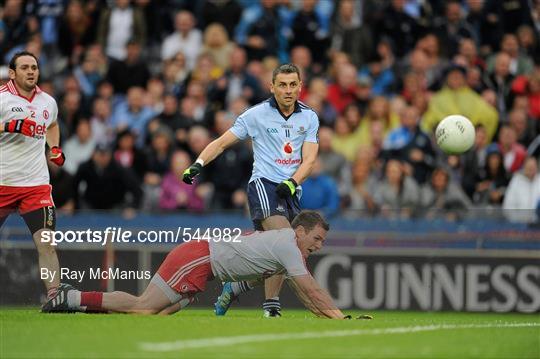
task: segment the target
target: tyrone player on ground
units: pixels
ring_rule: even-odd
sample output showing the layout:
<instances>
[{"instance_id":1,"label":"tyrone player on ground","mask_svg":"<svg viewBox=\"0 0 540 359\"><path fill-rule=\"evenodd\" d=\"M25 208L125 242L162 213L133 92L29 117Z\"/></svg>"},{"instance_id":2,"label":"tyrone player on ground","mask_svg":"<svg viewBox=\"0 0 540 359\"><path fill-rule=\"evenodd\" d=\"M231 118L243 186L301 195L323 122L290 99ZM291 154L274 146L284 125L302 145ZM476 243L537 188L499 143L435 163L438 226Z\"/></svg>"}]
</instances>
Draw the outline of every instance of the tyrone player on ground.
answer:
<instances>
[{"instance_id":1,"label":"tyrone player on ground","mask_svg":"<svg viewBox=\"0 0 540 359\"><path fill-rule=\"evenodd\" d=\"M320 214L314 211L303 211L292 221L292 228L255 232L238 238L237 242L212 240L192 241L181 244L172 250L161 265L143 294L139 297L123 292L81 292L67 284L62 284L56 296L43 306L43 312L90 311L106 311L145 314L172 314L185 307L194 300L196 294L205 290L207 281L217 278L222 281L259 280L277 274L286 274L291 280L292 287L305 306L319 317L337 319L351 318L345 315L336 307L328 293L321 288L306 268L305 259L312 253L321 249L330 226Z\"/></svg>"},{"instance_id":2,"label":"tyrone player on ground","mask_svg":"<svg viewBox=\"0 0 540 359\"><path fill-rule=\"evenodd\" d=\"M57 121L58 108L55 100L37 86L39 71L37 59L32 53L24 51L15 54L9 64L9 82L0 88L0 228L10 213L18 211L26 223L32 235L38 254L39 266L58 273L59 267L58 259L54 247L41 241L41 232L47 230L54 230L56 218L54 205L51 194L45 149L47 143L50 149L50 160L58 166L64 165L65 157L59 145L60 133ZM49 299L56 294L59 284L59 278L52 281L44 281Z\"/></svg>"}]
</instances>

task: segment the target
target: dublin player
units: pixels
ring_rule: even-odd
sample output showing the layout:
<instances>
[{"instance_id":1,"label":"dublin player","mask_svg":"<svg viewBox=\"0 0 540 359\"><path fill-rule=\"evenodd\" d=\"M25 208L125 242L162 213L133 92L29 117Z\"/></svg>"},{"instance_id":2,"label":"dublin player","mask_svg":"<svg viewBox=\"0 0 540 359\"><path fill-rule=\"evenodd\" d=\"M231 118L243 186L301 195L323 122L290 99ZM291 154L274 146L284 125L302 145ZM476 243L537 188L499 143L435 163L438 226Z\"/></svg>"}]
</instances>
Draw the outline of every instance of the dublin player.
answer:
<instances>
[{"instance_id":1,"label":"dublin player","mask_svg":"<svg viewBox=\"0 0 540 359\"><path fill-rule=\"evenodd\" d=\"M183 180L191 184L194 177L200 173L204 165L209 163L230 146L249 137L253 143L254 160L253 171L247 189L250 214L256 230L266 230L290 228L290 223L300 210L299 201L301 190L300 184L309 176L318 152L318 130L319 122L317 113L297 100L302 84L298 68L292 64L282 64L273 71L271 87L272 97L248 109L237 118L233 127L211 143L203 150L194 164L184 171ZM283 282L283 277L279 275L265 280L265 301L263 305L265 317L280 317L281 308L278 295ZM251 289L250 282L243 281L236 283L225 283L222 294L216 303L215 309L216 315L224 315L235 297L241 293Z\"/></svg>"},{"instance_id":2,"label":"dublin player","mask_svg":"<svg viewBox=\"0 0 540 359\"><path fill-rule=\"evenodd\" d=\"M191 241L178 246L169 253L141 297L118 291L108 293L98 292L80 292L70 285L62 284L57 295L43 307L43 312L88 311L100 311L145 314L172 314L185 307L194 300L196 294L205 290L207 281L216 278L220 280L233 282L243 280L258 281L268 276L280 273L288 276L297 295L307 308L319 317L337 319L351 319L346 316L336 307L328 293L320 287L305 267L305 259L312 253L322 248L329 226L322 216L314 211L303 211L292 221L292 228L255 232L238 238L236 243L214 240Z\"/></svg>"},{"instance_id":3,"label":"dublin player","mask_svg":"<svg viewBox=\"0 0 540 359\"><path fill-rule=\"evenodd\" d=\"M61 167L66 158L59 146L60 133L57 121L57 102L37 86L39 75L38 61L31 52L19 52L14 55L9 64L9 82L0 88L0 228L10 213L17 211L22 216L32 235L38 253L39 267L58 272L59 262L53 246L40 240L42 231L55 229L55 208L51 195L45 145L49 145L51 161ZM55 297L60 280L56 279L51 282L44 281L47 291L48 298Z\"/></svg>"}]
</instances>

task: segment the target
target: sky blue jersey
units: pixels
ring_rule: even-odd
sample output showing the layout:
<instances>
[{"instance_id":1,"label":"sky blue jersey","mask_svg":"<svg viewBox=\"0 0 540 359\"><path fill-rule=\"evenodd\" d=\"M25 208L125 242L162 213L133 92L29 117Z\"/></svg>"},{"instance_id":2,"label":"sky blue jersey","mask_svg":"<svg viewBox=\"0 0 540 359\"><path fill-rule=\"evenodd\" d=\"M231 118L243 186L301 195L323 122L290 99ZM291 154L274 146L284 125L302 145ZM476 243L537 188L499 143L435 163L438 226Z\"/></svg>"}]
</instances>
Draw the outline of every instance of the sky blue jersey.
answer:
<instances>
[{"instance_id":1,"label":"sky blue jersey","mask_svg":"<svg viewBox=\"0 0 540 359\"><path fill-rule=\"evenodd\" d=\"M302 162L302 146L304 142L318 143L318 134L319 120L317 115L311 108L300 102L296 102L294 111L288 118L281 112L274 97L270 98L248 109L237 118L230 131L241 140L251 137L253 143L254 161L253 170L250 182L258 178L265 178L271 181L278 183L291 177Z\"/></svg>"}]
</instances>

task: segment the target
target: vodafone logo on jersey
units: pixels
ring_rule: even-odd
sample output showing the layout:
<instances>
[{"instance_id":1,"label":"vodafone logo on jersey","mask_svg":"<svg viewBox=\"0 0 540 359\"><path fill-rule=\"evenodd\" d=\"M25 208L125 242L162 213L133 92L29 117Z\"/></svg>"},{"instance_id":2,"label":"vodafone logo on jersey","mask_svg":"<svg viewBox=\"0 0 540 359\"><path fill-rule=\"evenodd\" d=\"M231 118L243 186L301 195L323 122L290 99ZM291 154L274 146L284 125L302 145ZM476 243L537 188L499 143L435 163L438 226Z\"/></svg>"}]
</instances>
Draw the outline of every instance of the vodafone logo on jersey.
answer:
<instances>
[{"instance_id":1,"label":"vodafone logo on jersey","mask_svg":"<svg viewBox=\"0 0 540 359\"><path fill-rule=\"evenodd\" d=\"M287 156L291 156L293 152L293 148L290 142L287 142L283 145L282 150L286 157Z\"/></svg>"},{"instance_id":2,"label":"vodafone logo on jersey","mask_svg":"<svg viewBox=\"0 0 540 359\"><path fill-rule=\"evenodd\" d=\"M279 158L275 160L275 163L281 165L294 165L302 163L300 158L296 159L291 158L294 152L294 148L290 142L286 142L283 146L282 148L282 152L283 152L285 158Z\"/></svg>"}]
</instances>

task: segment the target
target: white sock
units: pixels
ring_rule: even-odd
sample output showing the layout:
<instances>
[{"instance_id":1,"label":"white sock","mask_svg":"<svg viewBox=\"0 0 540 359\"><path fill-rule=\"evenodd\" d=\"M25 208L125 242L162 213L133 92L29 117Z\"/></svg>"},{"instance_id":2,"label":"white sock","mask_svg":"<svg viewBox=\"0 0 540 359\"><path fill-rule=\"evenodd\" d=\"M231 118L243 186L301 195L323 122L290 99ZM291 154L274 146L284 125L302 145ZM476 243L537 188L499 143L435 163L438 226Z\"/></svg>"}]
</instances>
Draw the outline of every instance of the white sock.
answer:
<instances>
[{"instance_id":1,"label":"white sock","mask_svg":"<svg viewBox=\"0 0 540 359\"><path fill-rule=\"evenodd\" d=\"M81 291L77 290L69 290L67 294L67 298L68 306L73 309L81 310L84 308L82 307L81 306Z\"/></svg>"},{"instance_id":2,"label":"white sock","mask_svg":"<svg viewBox=\"0 0 540 359\"><path fill-rule=\"evenodd\" d=\"M237 296L243 293L247 292L253 288L249 285L248 281L238 281L240 282L235 282L231 283L231 287L235 296Z\"/></svg>"}]
</instances>

